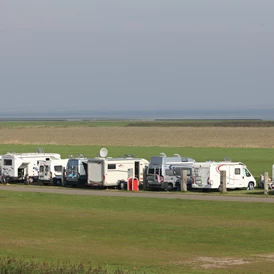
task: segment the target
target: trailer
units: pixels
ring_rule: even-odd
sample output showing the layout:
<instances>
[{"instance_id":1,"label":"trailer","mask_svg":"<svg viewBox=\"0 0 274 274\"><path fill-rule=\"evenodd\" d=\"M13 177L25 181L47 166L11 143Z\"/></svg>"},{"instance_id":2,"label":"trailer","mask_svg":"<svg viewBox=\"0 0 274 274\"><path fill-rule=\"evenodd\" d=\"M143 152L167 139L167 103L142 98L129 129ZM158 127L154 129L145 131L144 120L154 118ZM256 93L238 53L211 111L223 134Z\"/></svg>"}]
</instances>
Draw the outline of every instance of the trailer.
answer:
<instances>
[{"instance_id":1,"label":"trailer","mask_svg":"<svg viewBox=\"0 0 274 274\"><path fill-rule=\"evenodd\" d=\"M38 182L43 184L44 185L55 185L59 186L64 185L64 180L65 170L67 165L68 159L62 159L58 160L54 159L49 159L51 160L40 160L38 164L38 171L39 169L38 176Z\"/></svg>"},{"instance_id":2,"label":"trailer","mask_svg":"<svg viewBox=\"0 0 274 274\"><path fill-rule=\"evenodd\" d=\"M65 177L64 186L71 186L76 187L81 186L85 186L85 185L87 181L87 163L88 159L81 155L77 156L79 157L73 158L69 158L67 164L65 173Z\"/></svg>"},{"instance_id":3,"label":"trailer","mask_svg":"<svg viewBox=\"0 0 274 274\"><path fill-rule=\"evenodd\" d=\"M5 182L21 182L30 183L38 181L38 163L42 160L61 159L60 154L54 153L46 153L42 152L32 153L14 153L16 152L10 153L8 153L2 156L2 177Z\"/></svg>"},{"instance_id":4,"label":"trailer","mask_svg":"<svg viewBox=\"0 0 274 274\"><path fill-rule=\"evenodd\" d=\"M243 188L248 189L254 189L256 186L256 181L254 177L251 173L247 168L246 164L239 162L233 162L227 161L219 162L210 161L206 162L197 162L193 164L192 188L208 190L211 189L218 189L220 190L222 186L221 177L220 175L221 171L226 171L226 188L229 189Z\"/></svg>"},{"instance_id":5,"label":"trailer","mask_svg":"<svg viewBox=\"0 0 274 274\"><path fill-rule=\"evenodd\" d=\"M125 155L125 157L121 157L115 158L107 157L107 151L104 147L100 151L99 157L93 158L88 158L88 175L87 186L91 187L95 187L102 188L111 187L121 189L126 189L127 182L130 178L134 178L138 180L138 188L142 190L143 184L145 167L147 167L149 162L145 159L141 158L136 158L132 155Z\"/></svg>"},{"instance_id":6,"label":"trailer","mask_svg":"<svg viewBox=\"0 0 274 274\"><path fill-rule=\"evenodd\" d=\"M181 173L185 169L187 172L188 180L187 185L189 190L191 187L191 183L192 167L195 162L195 160L191 158L186 157L182 157L178 154L174 154L173 156L168 156L167 157L165 153L161 153L160 156L155 156L151 157L148 168L146 174L146 178L145 189L160 189L170 191L177 188Z\"/></svg>"}]
</instances>

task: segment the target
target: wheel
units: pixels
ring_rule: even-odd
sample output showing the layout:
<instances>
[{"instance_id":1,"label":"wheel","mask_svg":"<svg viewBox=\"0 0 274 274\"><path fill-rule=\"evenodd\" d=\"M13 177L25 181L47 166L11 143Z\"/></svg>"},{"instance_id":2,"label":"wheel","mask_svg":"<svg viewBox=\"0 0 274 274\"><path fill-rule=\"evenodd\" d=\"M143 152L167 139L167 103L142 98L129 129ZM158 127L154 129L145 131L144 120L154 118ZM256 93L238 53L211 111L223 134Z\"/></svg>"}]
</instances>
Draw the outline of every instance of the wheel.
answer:
<instances>
[{"instance_id":1,"label":"wheel","mask_svg":"<svg viewBox=\"0 0 274 274\"><path fill-rule=\"evenodd\" d=\"M220 192L222 192L222 185L219 185L218 190Z\"/></svg>"},{"instance_id":2,"label":"wheel","mask_svg":"<svg viewBox=\"0 0 274 274\"><path fill-rule=\"evenodd\" d=\"M251 181L248 185L249 190L254 190L254 183L252 182Z\"/></svg>"},{"instance_id":3,"label":"wheel","mask_svg":"<svg viewBox=\"0 0 274 274\"><path fill-rule=\"evenodd\" d=\"M61 186L61 180L59 178L56 182L57 187L58 186Z\"/></svg>"},{"instance_id":4,"label":"wheel","mask_svg":"<svg viewBox=\"0 0 274 274\"><path fill-rule=\"evenodd\" d=\"M120 184L120 189L123 190L125 189L125 185L124 181L121 181Z\"/></svg>"},{"instance_id":5,"label":"wheel","mask_svg":"<svg viewBox=\"0 0 274 274\"><path fill-rule=\"evenodd\" d=\"M173 185L172 184L168 184L168 188L167 189L168 191L172 191L173 189Z\"/></svg>"}]
</instances>

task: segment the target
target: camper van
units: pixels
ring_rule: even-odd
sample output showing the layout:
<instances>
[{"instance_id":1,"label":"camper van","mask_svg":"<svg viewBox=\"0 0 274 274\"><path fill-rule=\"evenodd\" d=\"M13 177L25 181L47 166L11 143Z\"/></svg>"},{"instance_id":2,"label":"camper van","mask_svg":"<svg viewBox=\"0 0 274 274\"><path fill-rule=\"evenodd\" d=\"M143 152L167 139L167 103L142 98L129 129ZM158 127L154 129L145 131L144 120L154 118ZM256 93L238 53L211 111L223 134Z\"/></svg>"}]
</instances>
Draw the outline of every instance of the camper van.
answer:
<instances>
[{"instance_id":1,"label":"camper van","mask_svg":"<svg viewBox=\"0 0 274 274\"><path fill-rule=\"evenodd\" d=\"M197 163L199 162L193 163L193 173L192 188L207 189L221 189L221 180L220 171L226 171L226 188L229 189L241 188L250 189L254 189L256 186L256 180L248 169L246 165L240 162L229 162L231 161L217 162L210 161L206 162Z\"/></svg>"},{"instance_id":2,"label":"camper van","mask_svg":"<svg viewBox=\"0 0 274 274\"><path fill-rule=\"evenodd\" d=\"M3 179L7 182L20 182L24 181L27 183L31 183L38 180L38 163L42 160L61 159L60 154L54 153L50 153L38 152L36 153L8 153L2 156L2 173Z\"/></svg>"},{"instance_id":3,"label":"camper van","mask_svg":"<svg viewBox=\"0 0 274 274\"><path fill-rule=\"evenodd\" d=\"M76 158L69 158L67 164L66 168L64 185L69 187L69 185L74 187L81 186L85 186L85 185L87 181L87 163L88 159L82 156L80 156Z\"/></svg>"},{"instance_id":4,"label":"camper van","mask_svg":"<svg viewBox=\"0 0 274 274\"><path fill-rule=\"evenodd\" d=\"M87 186L103 188L108 187L114 187L120 189L126 189L127 183L130 178L138 178L138 186L140 190L143 186L143 180L145 167L148 166L148 160L141 158L136 158L132 155L125 155L125 157L117 158L106 157L107 155L107 150L104 148L100 150L100 157L92 158L88 159L88 175Z\"/></svg>"},{"instance_id":5,"label":"camper van","mask_svg":"<svg viewBox=\"0 0 274 274\"><path fill-rule=\"evenodd\" d=\"M38 171L39 169L38 178L38 182L39 182L45 185L56 185L61 186L59 185L64 185L64 177L65 169L67 165L68 159L62 159L58 160L54 159L49 159L51 160L40 160L38 164Z\"/></svg>"},{"instance_id":6,"label":"camper van","mask_svg":"<svg viewBox=\"0 0 274 274\"><path fill-rule=\"evenodd\" d=\"M160 154L162 155L158 156L151 157L147 171L146 176L146 180L145 189L159 189L166 190L170 191L176 188L180 179L181 172L185 170L187 171L188 181L187 185L188 189L191 188L191 182L190 178L192 174L192 167L195 161L194 159L186 157L182 157L178 154L174 154L174 156L167 156L163 153Z\"/></svg>"}]
</instances>

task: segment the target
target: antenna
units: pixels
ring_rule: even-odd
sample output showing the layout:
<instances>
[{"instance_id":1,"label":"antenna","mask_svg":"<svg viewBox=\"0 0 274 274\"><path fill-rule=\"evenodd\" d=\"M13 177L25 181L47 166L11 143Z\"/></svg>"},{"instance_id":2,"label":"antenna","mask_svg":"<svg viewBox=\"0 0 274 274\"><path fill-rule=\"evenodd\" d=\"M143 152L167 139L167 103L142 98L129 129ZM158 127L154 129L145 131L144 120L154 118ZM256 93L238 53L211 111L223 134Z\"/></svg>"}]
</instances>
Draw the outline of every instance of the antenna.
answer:
<instances>
[{"instance_id":1,"label":"antenna","mask_svg":"<svg viewBox=\"0 0 274 274\"><path fill-rule=\"evenodd\" d=\"M229 162L231 162L231 158L227 157L224 157L224 161Z\"/></svg>"},{"instance_id":2,"label":"antenna","mask_svg":"<svg viewBox=\"0 0 274 274\"><path fill-rule=\"evenodd\" d=\"M72 155L68 155L68 159L69 158L71 159L75 157Z\"/></svg>"},{"instance_id":3,"label":"antenna","mask_svg":"<svg viewBox=\"0 0 274 274\"><path fill-rule=\"evenodd\" d=\"M160 156L166 157L166 154L164 153L160 153Z\"/></svg>"},{"instance_id":4,"label":"antenna","mask_svg":"<svg viewBox=\"0 0 274 274\"><path fill-rule=\"evenodd\" d=\"M174 154L175 157L182 157L178 154Z\"/></svg>"},{"instance_id":5,"label":"antenna","mask_svg":"<svg viewBox=\"0 0 274 274\"><path fill-rule=\"evenodd\" d=\"M99 155L101 158L105 158L107 156L108 152L109 151L105 148L101 148L99 154Z\"/></svg>"},{"instance_id":6,"label":"antenna","mask_svg":"<svg viewBox=\"0 0 274 274\"><path fill-rule=\"evenodd\" d=\"M84 158L83 154L78 154L77 157L80 158Z\"/></svg>"},{"instance_id":7,"label":"antenna","mask_svg":"<svg viewBox=\"0 0 274 274\"><path fill-rule=\"evenodd\" d=\"M136 157L132 154L125 154L123 155L127 158L134 158Z\"/></svg>"},{"instance_id":8,"label":"antenna","mask_svg":"<svg viewBox=\"0 0 274 274\"><path fill-rule=\"evenodd\" d=\"M36 148L36 152L39 153L44 153L44 149L42 148Z\"/></svg>"}]
</instances>

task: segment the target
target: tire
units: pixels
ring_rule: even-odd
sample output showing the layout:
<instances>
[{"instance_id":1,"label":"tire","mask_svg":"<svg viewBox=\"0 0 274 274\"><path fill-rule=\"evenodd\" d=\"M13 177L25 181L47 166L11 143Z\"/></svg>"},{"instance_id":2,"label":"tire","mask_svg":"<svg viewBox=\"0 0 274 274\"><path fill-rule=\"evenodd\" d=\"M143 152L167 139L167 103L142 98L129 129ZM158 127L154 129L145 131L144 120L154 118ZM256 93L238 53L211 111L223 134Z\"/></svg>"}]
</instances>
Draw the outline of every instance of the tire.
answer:
<instances>
[{"instance_id":1,"label":"tire","mask_svg":"<svg viewBox=\"0 0 274 274\"><path fill-rule=\"evenodd\" d=\"M62 184L61 180L59 178L56 182L56 186L61 186Z\"/></svg>"},{"instance_id":2,"label":"tire","mask_svg":"<svg viewBox=\"0 0 274 274\"><path fill-rule=\"evenodd\" d=\"M120 183L120 189L123 190L125 189L125 183L126 182L122 181Z\"/></svg>"},{"instance_id":3,"label":"tire","mask_svg":"<svg viewBox=\"0 0 274 274\"><path fill-rule=\"evenodd\" d=\"M218 190L220 192L222 192L222 185L219 185Z\"/></svg>"},{"instance_id":4,"label":"tire","mask_svg":"<svg viewBox=\"0 0 274 274\"><path fill-rule=\"evenodd\" d=\"M168 184L167 190L170 191L174 190L173 189L173 185L172 184Z\"/></svg>"},{"instance_id":5,"label":"tire","mask_svg":"<svg viewBox=\"0 0 274 274\"><path fill-rule=\"evenodd\" d=\"M249 182L248 186L249 190L254 190L254 183L253 182Z\"/></svg>"}]
</instances>

